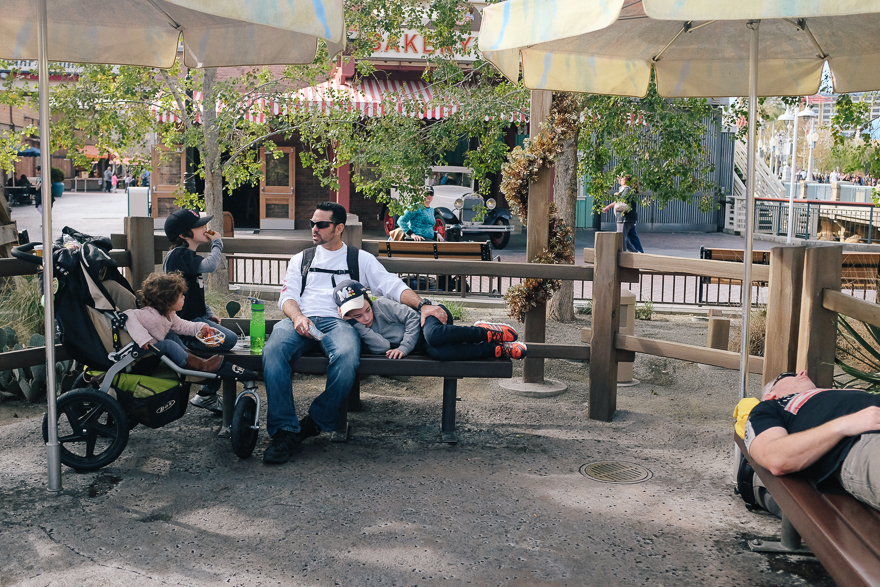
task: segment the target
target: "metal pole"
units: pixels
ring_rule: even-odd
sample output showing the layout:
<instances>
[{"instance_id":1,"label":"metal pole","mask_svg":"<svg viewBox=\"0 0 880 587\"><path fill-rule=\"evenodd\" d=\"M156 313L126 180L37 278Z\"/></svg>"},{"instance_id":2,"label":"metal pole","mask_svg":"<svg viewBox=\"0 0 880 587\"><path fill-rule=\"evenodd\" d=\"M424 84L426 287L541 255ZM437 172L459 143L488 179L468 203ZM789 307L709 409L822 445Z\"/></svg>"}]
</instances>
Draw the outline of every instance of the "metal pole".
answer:
<instances>
[{"instance_id":1,"label":"metal pole","mask_svg":"<svg viewBox=\"0 0 880 587\"><path fill-rule=\"evenodd\" d=\"M62 490L60 451L57 432L57 411L55 391L55 336L53 294L52 235L52 208L50 175L51 167L51 149L48 70L47 0L39 0L38 51L40 138L41 155L42 235L44 261L43 268L43 288L45 305L46 377L48 425L47 459L48 469L48 491L57 493Z\"/></svg>"},{"instance_id":2,"label":"metal pole","mask_svg":"<svg viewBox=\"0 0 880 587\"><path fill-rule=\"evenodd\" d=\"M742 301L742 326L739 399L742 400L746 394L748 384L749 330L751 299L751 277L754 221L755 157L756 113L758 72L758 46L760 21L748 21L747 26L750 30L749 102L748 107L747 166L745 245L743 264L744 268L744 275L741 289ZM734 447L733 471L735 476L739 465L740 455L739 447Z\"/></svg>"},{"instance_id":3,"label":"metal pole","mask_svg":"<svg viewBox=\"0 0 880 587\"><path fill-rule=\"evenodd\" d=\"M797 181L796 176L796 158L798 131L798 126L799 118L797 110L799 106L799 101L795 107L794 126L792 145L791 170L791 179L789 195L789 210L788 221L787 244L792 244L792 224L794 203L793 203Z\"/></svg>"}]
</instances>

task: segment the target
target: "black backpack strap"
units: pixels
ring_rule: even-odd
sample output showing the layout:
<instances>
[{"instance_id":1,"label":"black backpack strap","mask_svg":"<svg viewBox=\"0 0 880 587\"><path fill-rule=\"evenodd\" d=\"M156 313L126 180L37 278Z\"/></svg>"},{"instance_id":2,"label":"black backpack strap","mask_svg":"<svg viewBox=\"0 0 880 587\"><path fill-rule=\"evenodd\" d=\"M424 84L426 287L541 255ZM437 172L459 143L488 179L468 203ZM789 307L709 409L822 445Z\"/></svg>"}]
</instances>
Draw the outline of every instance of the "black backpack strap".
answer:
<instances>
[{"instance_id":1,"label":"black backpack strap","mask_svg":"<svg viewBox=\"0 0 880 587\"><path fill-rule=\"evenodd\" d=\"M300 295L302 295L305 289L308 274L311 268L311 265L314 259L316 247L312 247L303 251L303 255L301 265L301 271L302 279Z\"/></svg>"},{"instance_id":2,"label":"black backpack strap","mask_svg":"<svg viewBox=\"0 0 880 587\"><path fill-rule=\"evenodd\" d=\"M359 254L360 250L357 248L352 246L348 246L347 251L347 265L349 270L349 274L352 280L359 282Z\"/></svg>"},{"instance_id":3,"label":"black backpack strap","mask_svg":"<svg viewBox=\"0 0 880 587\"><path fill-rule=\"evenodd\" d=\"M301 266L302 278L301 290L300 295L302 295L306 286L307 277L309 272L326 273L331 275L331 283L335 288L337 284L335 278L338 275L349 275L352 280L359 281L359 249L348 245L346 256L347 269L343 270L331 270L311 267L315 255L316 247L304 250Z\"/></svg>"}]
</instances>

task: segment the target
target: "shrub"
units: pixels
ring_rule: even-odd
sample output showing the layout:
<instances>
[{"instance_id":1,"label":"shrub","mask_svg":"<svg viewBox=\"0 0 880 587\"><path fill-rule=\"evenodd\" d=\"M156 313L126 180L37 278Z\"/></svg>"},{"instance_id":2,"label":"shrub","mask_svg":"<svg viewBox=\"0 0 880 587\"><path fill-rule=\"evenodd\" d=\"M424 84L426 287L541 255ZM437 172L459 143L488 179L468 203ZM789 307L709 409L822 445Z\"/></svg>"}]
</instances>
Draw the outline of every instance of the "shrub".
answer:
<instances>
[{"instance_id":1,"label":"shrub","mask_svg":"<svg viewBox=\"0 0 880 587\"><path fill-rule=\"evenodd\" d=\"M50 178L52 183L59 183L64 181L65 175L64 171L56 167L51 167L50 172Z\"/></svg>"},{"instance_id":2,"label":"shrub","mask_svg":"<svg viewBox=\"0 0 880 587\"><path fill-rule=\"evenodd\" d=\"M635 318L638 320L651 320L653 313L653 301L648 300L643 303L640 308L637 302L635 309Z\"/></svg>"},{"instance_id":3,"label":"shrub","mask_svg":"<svg viewBox=\"0 0 880 587\"><path fill-rule=\"evenodd\" d=\"M753 310L750 315L749 326L749 354L756 356L764 356L765 342L766 318L766 310ZM740 352L741 344L741 328L738 328L731 333L731 341L729 350Z\"/></svg>"},{"instance_id":4,"label":"shrub","mask_svg":"<svg viewBox=\"0 0 880 587\"><path fill-rule=\"evenodd\" d=\"M835 376L836 384L842 387L858 387L870 392L880 394L880 328L872 325L856 321L851 322L844 316L838 316L838 343L835 362L844 373Z\"/></svg>"}]
</instances>

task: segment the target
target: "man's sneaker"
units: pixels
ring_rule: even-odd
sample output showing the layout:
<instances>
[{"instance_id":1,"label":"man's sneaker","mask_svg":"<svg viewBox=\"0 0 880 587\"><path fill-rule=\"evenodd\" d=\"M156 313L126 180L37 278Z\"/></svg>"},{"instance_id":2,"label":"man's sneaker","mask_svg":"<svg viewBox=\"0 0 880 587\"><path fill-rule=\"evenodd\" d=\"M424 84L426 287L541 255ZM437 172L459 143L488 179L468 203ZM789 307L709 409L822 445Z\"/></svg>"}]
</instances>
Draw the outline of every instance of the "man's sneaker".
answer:
<instances>
[{"instance_id":1,"label":"man's sneaker","mask_svg":"<svg viewBox=\"0 0 880 587\"><path fill-rule=\"evenodd\" d=\"M223 411L222 406L222 402L217 393L209 395L196 395L190 400L190 404L196 407L206 409L216 414L222 414Z\"/></svg>"},{"instance_id":2,"label":"man's sneaker","mask_svg":"<svg viewBox=\"0 0 880 587\"><path fill-rule=\"evenodd\" d=\"M516 330L508 324L500 323L493 323L482 321L474 322L475 327L485 329L487 333L488 342L495 342L499 343L512 342L516 341L518 337Z\"/></svg>"},{"instance_id":3,"label":"man's sneaker","mask_svg":"<svg viewBox=\"0 0 880 587\"><path fill-rule=\"evenodd\" d=\"M288 462L292 456L301 450L301 443L299 434L282 429L277 431L272 438L270 446L264 451L263 458L263 462L267 464L280 464Z\"/></svg>"},{"instance_id":4,"label":"man's sneaker","mask_svg":"<svg viewBox=\"0 0 880 587\"><path fill-rule=\"evenodd\" d=\"M319 435L321 430L317 425L310 415L306 415L299 423L301 428L299 435L300 441L305 440L307 438Z\"/></svg>"},{"instance_id":5,"label":"man's sneaker","mask_svg":"<svg viewBox=\"0 0 880 587\"><path fill-rule=\"evenodd\" d=\"M527 347L525 343L521 342L508 342L500 344L499 346L501 350L501 356L511 359L517 360L525 358L527 355ZM497 357L497 350L496 355Z\"/></svg>"}]
</instances>

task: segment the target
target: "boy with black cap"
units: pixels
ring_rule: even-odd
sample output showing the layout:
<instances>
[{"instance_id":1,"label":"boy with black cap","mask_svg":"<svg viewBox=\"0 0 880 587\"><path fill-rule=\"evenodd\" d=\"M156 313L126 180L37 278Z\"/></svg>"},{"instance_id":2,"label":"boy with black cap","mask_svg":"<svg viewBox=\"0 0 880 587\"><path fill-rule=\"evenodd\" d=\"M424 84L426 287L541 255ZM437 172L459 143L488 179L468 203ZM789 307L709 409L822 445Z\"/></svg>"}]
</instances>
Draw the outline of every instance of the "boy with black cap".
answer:
<instances>
[{"instance_id":1,"label":"boy with black cap","mask_svg":"<svg viewBox=\"0 0 880 587\"><path fill-rule=\"evenodd\" d=\"M198 350L225 351L231 349L237 342L237 335L219 324L219 319L205 301L203 274L215 271L220 264L223 247L221 236L214 231L208 230L206 226L213 216L200 217L197 210L179 209L167 217L164 228L166 235L174 245L163 261L163 272L170 273L176 271L180 272L186 281L187 289L183 309L177 313L180 318L190 321L208 323L226 336L222 345L210 348L194 337L184 337L184 342L191 348ZM222 403L216 394L222 381L218 379L207 382L190 401L192 405L206 409L216 413L222 413ZM196 253L197 246L211 241L211 253L204 258Z\"/></svg>"}]
</instances>

